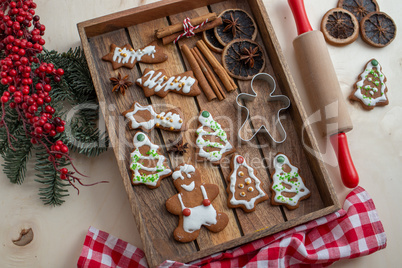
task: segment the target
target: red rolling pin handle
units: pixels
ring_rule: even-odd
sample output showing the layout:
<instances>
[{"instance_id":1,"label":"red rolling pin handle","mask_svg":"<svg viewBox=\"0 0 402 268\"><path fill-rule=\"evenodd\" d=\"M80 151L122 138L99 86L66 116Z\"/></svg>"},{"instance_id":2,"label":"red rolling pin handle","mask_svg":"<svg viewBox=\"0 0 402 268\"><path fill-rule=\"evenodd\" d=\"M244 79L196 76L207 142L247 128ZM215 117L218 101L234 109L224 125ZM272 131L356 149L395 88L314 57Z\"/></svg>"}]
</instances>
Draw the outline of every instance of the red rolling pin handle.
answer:
<instances>
[{"instance_id":1,"label":"red rolling pin handle","mask_svg":"<svg viewBox=\"0 0 402 268\"><path fill-rule=\"evenodd\" d=\"M292 11L296 24L298 32L298 36L306 32L312 31L313 30L308 19L306 11L305 12L304 1L302 0L288 0L288 3Z\"/></svg>"},{"instance_id":2,"label":"red rolling pin handle","mask_svg":"<svg viewBox=\"0 0 402 268\"><path fill-rule=\"evenodd\" d=\"M359 177L352 160L348 146L346 134L342 132L331 136L330 139L337 156L341 175L343 183L346 187L350 188L354 188L358 185L359 181ZM313 31L309 21L305 10L304 1L302 0L288 0L288 3L292 11L297 27L299 35L308 32Z\"/></svg>"},{"instance_id":3,"label":"red rolling pin handle","mask_svg":"<svg viewBox=\"0 0 402 268\"><path fill-rule=\"evenodd\" d=\"M342 180L344 185L349 188L356 188L359 182L359 177L354 165L353 160L352 160L348 146L347 137L345 133L341 132L342 133L335 134L330 137L331 142L338 159L339 167Z\"/></svg>"}]
</instances>

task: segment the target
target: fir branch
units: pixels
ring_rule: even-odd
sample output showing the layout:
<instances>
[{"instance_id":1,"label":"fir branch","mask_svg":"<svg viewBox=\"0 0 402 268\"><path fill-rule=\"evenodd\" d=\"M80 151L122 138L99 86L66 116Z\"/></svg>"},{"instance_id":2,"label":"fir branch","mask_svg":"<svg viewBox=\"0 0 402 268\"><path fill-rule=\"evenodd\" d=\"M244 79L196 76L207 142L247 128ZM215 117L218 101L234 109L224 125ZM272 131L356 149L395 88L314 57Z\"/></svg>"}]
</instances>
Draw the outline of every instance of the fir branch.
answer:
<instances>
[{"instance_id":1,"label":"fir branch","mask_svg":"<svg viewBox=\"0 0 402 268\"><path fill-rule=\"evenodd\" d=\"M27 168L27 163L31 155L33 145L28 137L26 136L25 131L21 124L14 133L14 136L17 140L13 142L13 146L15 146L15 150L9 147L3 152L4 158L3 170L9 179L11 183L20 184L24 181ZM6 139L5 143L8 144Z\"/></svg>"},{"instance_id":2,"label":"fir branch","mask_svg":"<svg viewBox=\"0 0 402 268\"><path fill-rule=\"evenodd\" d=\"M36 160L35 169L37 172L36 176L39 178L34 180L44 185L39 190L39 194L40 198L44 203L46 205L54 205L52 206L60 205L65 202L64 198L69 196L68 192L65 188L71 185L60 178L60 174L56 171L52 163L48 159L49 155L44 148L36 152ZM60 159L61 166L66 166L67 162L63 159Z\"/></svg>"},{"instance_id":3,"label":"fir branch","mask_svg":"<svg viewBox=\"0 0 402 268\"><path fill-rule=\"evenodd\" d=\"M71 151L86 155L87 157L97 156L107 150L109 146L109 138L106 132L100 132L100 130L94 126L90 124L86 124L86 122L78 118L74 118L70 124L71 128L64 132L65 135L61 138L65 144L69 147Z\"/></svg>"}]
</instances>

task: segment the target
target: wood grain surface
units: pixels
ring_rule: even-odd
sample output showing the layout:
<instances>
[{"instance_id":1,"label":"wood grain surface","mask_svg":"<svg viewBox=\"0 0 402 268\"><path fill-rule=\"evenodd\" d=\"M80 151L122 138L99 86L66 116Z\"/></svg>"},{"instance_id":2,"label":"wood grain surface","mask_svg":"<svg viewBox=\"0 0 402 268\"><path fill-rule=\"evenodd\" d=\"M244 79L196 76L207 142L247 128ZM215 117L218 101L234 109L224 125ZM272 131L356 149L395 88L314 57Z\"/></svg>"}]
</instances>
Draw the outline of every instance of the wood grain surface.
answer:
<instances>
[{"instance_id":1,"label":"wood grain surface","mask_svg":"<svg viewBox=\"0 0 402 268\"><path fill-rule=\"evenodd\" d=\"M339 209L339 204L324 166L315 158L305 153L303 146L306 142L310 146L317 147L317 143L308 127L302 141L300 130L306 117L292 79L284 60L264 6L260 0L196 1L197 4L185 6L189 1L174 1L164 1L163 8L151 5L111 15L79 24L78 26L82 42L117 160L148 261L151 266L155 266L168 259L186 262L260 238L327 214ZM187 97L178 94L170 93L164 98L153 96L146 98L141 88L135 85L128 89L125 96L113 93L109 77L116 77L119 72L123 75L129 75L129 80L133 82L140 77L145 68L165 69L170 76L189 70L189 65L179 48L185 43L191 49L200 36L180 39L178 44L170 44L163 47L169 58L166 62L152 65L139 63L132 69L121 68L114 71L110 63L101 60L101 57L108 53L110 44L122 45L129 43L136 49L144 46L154 39L154 30L173 24L179 23L186 17L196 17L212 11L218 14L227 8L241 8L252 14L258 25L259 31L256 41L264 47L266 66L265 71L273 76L277 84L275 95L284 94L291 98L292 106L288 111L282 113L280 118L287 133L287 139L283 144L273 145L265 135L259 135L252 143L244 144L238 139L237 133L245 116L236 104L237 93L250 92L250 81L236 81L239 91L226 94L226 99L208 102L205 96ZM133 150L132 139L136 131L129 130L121 113L130 108L134 100L143 105L152 104L157 111L175 107L180 107L187 122L187 131L179 134L156 129L152 130L149 135L153 143L160 145L172 169L183 162L195 165L201 171L203 182L217 184L221 193L213 204L217 210L227 213L229 217L229 225L220 233L211 233L203 227L196 241L183 244L173 240L173 231L178 223L178 217L168 213L164 206L167 199L177 193L170 177L163 180L159 188L151 190L144 186L132 186L130 182L129 155ZM226 178L230 172L229 164L230 156L226 157L219 167L208 163L195 162L195 131L198 126L197 118L201 110L208 110L227 132L238 153L244 156L249 164L255 167L267 193L271 184L272 164L273 157L279 152L285 153L298 168L312 194L310 198L301 202L299 208L291 211L281 206L272 206L269 201L261 202L254 213L246 213L239 209L231 209L227 208ZM278 134L274 126L276 113L281 104L267 101L267 95L272 91L263 83L255 83L254 88L259 97L253 102L244 103L253 117L247 126L248 133L253 133L261 124L265 124L274 136ZM167 148L180 138L189 143L189 151L182 157L167 153ZM216 54L217 59L221 60L220 55ZM127 19L136 17L132 21Z\"/></svg>"}]
</instances>

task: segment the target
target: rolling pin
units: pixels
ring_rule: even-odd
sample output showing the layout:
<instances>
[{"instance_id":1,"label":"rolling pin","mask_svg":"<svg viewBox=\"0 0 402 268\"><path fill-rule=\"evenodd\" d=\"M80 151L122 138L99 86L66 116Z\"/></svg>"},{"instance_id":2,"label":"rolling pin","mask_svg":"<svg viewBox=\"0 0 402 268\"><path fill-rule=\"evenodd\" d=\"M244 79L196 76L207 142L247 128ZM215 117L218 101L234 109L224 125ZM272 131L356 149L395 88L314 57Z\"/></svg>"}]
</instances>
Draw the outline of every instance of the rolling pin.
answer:
<instances>
[{"instance_id":1,"label":"rolling pin","mask_svg":"<svg viewBox=\"0 0 402 268\"><path fill-rule=\"evenodd\" d=\"M305 9L303 0L287 0L292 11L298 31L298 35L293 42L296 58L306 91L306 93L311 103L313 110L319 110L324 119L319 122L318 127L324 136L330 136L331 143L337 156L341 176L343 184L349 188L355 188L359 182L359 177L352 160L348 146L347 139L345 132L352 130L353 126L351 119L349 115L336 73L327 48L325 40L321 31L313 31L308 19Z\"/></svg>"}]
</instances>

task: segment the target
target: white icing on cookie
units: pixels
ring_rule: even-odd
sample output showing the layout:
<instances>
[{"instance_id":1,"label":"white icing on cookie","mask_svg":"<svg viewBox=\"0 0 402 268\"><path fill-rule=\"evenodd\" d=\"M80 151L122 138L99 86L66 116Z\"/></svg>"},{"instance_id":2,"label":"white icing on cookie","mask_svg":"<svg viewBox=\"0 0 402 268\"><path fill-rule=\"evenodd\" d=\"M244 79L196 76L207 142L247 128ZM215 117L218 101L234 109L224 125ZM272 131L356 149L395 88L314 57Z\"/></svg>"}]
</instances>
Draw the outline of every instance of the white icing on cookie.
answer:
<instances>
[{"instance_id":1,"label":"white icing on cookie","mask_svg":"<svg viewBox=\"0 0 402 268\"><path fill-rule=\"evenodd\" d=\"M180 130L182 127L184 121L179 114L170 112L167 113L163 112L159 114L156 113L151 105L143 106L142 107L139 103L135 103L133 111L125 114L125 117L131 121L131 126L134 130L141 127L147 130L152 129L155 125L160 126L166 128L173 128L173 130ZM151 115L150 121L142 122L138 122L134 116L137 112L147 110Z\"/></svg>"},{"instance_id":2,"label":"white icing on cookie","mask_svg":"<svg viewBox=\"0 0 402 268\"><path fill-rule=\"evenodd\" d=\"M386 85L384 81L385 77L381 70L381 65L376 60L372 60L367 64L364 72L360 76L360 80L356 83L357 89L354 94L354 96L361 100L365 105L370 106L374 106L380 102L386 102L387 98L385 94ZM370 95L374 95L378 90L378 85L381 85L380 92L381 92L381 96L374 98L366 96L361 92L364 90L369 91ZM364 82L366 79L374 84L372 86L368 85L364 86ZM373 61L378 64L375 66L373 65ZM376 70L373 69L376 68Z\"/></svg>"},{"instance_id":3,"label":"white icing on cookie","mask_svg":"<svg viewBox=\"0 0 402 268\"><path fill-rule=\"evenodd\" d=\"M131 65L135 61L140 61L143 56L146 55L151 55L152 58L156 57L155 56L156 51L155 46L148 46L143 49L133 50L135 49L129 49L117 47L115 48L113 56L113 61L124 64L129 62L130 60Z\"/></svg>"},{"instance_id":4,"label":"white icing on cookie","mask_svg":"<svg viewBox=\"0 0 402 268\"><path fill-rule=\"evenodd\" d=\"M238 162L237 159L242 156L238 155L233 158L233 169L234 169L232 174L230 177L230 186L229 190L231 191L232 195L230 202L233 206L242 205L243 205L249 210L254 209L256 200L260 198L265 196L266 194L261 188L261 181L256 177L254 173L254 169L247 164L245 160L241 163ZM241 166L245 167L247 170L248 174L250 178L247 178L251 184L251 180L254 180L255 184L255 188L258 192L259 194L249 200L237 200L235 195L235 191L236 191L235 187L237 183L237 176L238 170ZM240 196L245 197L246 195L243 191L240 195Z\"/></svg>"},{"instance_id":5,"label":"white icing on cookie","mask_svg":"<svg viewBox=\"0 0 402 268\"><path fill-rule=\"evenodd\" d=\"M220 124L215 121L212 117L209 112L203 111L200 115L198 119L201 125L197 130L198 136L196 140L196 145L199 149L199 156L205 158L211 162L215 162L221 160L223 154L229 151L234 147L228 141L226 132L222 129ZM213 136L218 137L226 144L222 145L221 143L209 141L206 137L205 139L204 136ZM211 151L211 152L204 150L204 147L218 148L220 151ZM203 127L208 127L214 131L212 132L207 132Z\"/></svg>"},{"instance_id":6,"label":"white icing on cookie","mask_svg":"<svg viewBox=\"0 0 402 268\"><path fill-rule=\"evenodd\" d=\"M183 188L183 189L190 192L194 190L195 186L195 182L193 181L188 185L184 185L184 184L180 186Z\"/></svg>"},{"instance_id":7,"label":"white icing on cookie","mask_svg":"<svg viewBox=\"0 0 402 268\"><path fill-rule=\"evenodd\" d=\"M135 151L130 154L131 159L130 168L134 173L133 179L132 180L133 184L143 184L152 186L156 186L160 178L161 177L170 173L171 173L171 170L163 165L166 158L162 155L158 154L159 146L155 145L149 140L148 136L141 132L139 132L134 136L133 143L135 147ZM142 160L147 160L153 161L157 160L157 163L155 167L147 167L142 164ZM150 147L150 149L145 156L141 154L139 148L146 145ZM155 173L147 175L140 173L140 170L149 171Z\"/></svg>"},{"instance_id":8,"label":"white icing on cookie","mask_svg":"<svg viewBox=\"0 0 402 268\"><path fill-rule=\"evenodd\" d=\"M182 209L182 211L187 208L191 212L189 216L183 216L183 228L186 233L191 233L200 229L202 225L208 226L213 225L217 223L217 213L215 209L212 205L207 206L201 205L192 208L188 208L184 205L181 194L179 192L178 196ZM208 199L207 194L203 185L200 186L204 199Z\"/></svg>"},{"instance_id":9,"label":"white icing on cookie","mask_svg":"<svg viewBox=\"0 0 402 268\"><path fill-rule=\"evenodd\" d=\"M186 164L179 166L179 170L175 171L172 175L172 178L175 180L179 178L183 180L184 180L184 178L182 174L183 173L187 174L188 179L189 178L191 178L191 175L189 173L191 173L195 172L195 170L194 166ZM190 175L190 177L188 176Z\"/></svg>"},{"instance_id":10,"label":"white icing on cookie","mask_svg":"<svg viewBox=\"0 0 402 268\"><path fill-rule=\"evenodd\" d=\"M157 73L153 70L149 70L143 77L137 79L137 83L154 90L155 92L159 92L160 90L167 91L171 90L184 93L189 93L192 87L196 81L193 77L189 76L182 76L184 77L179 76L175 77L175 76L168 77L163 75L161 71ZM147 76L147 80L143 81Z\"/></svg>"},{"instance_id":11,"label":"white icing on cookie","mask_svg":"<svg viewBox=\"0 0 402 268\"><path fill-rule=\"evenodd\" d=\"M301 198L309 194L310 192L305 186L303 181L298 172L298 168L290 164L290 162L286 155L282 154L278 154L274 159L273 164L274 162L275 173L273 176L273 181L272 188L275 192L275 202L279 203L288 204L291 206L296 206L300 199ZM291 198L286 197L282 195L282 192L295 193L296 195ZM283 172L283 165L287 164L292 170L288 173ZM284 183L292 188L288 189L281 184ZM296 179L296 182L292 181Z\"/></svg>"}]
</instances>

